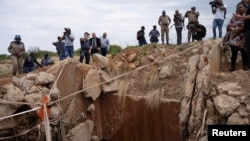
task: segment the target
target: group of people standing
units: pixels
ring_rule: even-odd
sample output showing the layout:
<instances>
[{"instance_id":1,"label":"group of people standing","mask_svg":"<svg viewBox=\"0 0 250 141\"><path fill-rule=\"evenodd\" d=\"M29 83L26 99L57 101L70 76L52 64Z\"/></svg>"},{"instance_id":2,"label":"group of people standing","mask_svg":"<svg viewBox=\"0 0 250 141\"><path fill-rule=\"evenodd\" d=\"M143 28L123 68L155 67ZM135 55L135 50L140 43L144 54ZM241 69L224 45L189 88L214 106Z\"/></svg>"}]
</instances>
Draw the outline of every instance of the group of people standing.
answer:
<instances>
[{"instance_id":1,"label":"group of people standing","mask_svg":"<svg viewBox=\"0 0 250 141\"><path fill-rule=\"evenodd\" d=\"M85 58L85 63L88 64L90 63L90 59L91 55L95 53L99 53L103 55L105 57L110 47L110 43L108 37L107 39L107 34L105 31L103 34L100 38L97 37L95 32L92 33L92 37L90 39L90 34L87 32L86 32L82 35L84 36L80 38L80 47L81 45L80 51L80 55L79 62L81 62L82 63ZM74 36L71 32L71 29L69 28L65 28L64 27L65 31L62 37L58 36L58 41L52 43L56 48L59 59L60 60L62 60L68 57L73 58L74 54Z\"/></svg>"},{"instance_id":2,"label":"group of people standing","mask_svg":"<svg viewBox=\"0 0 250 141\"><path fill-rule=\"evenodd\" d=\"M36 69L36 66L41 67L51 65L55 62L49 57L47 52L45 53L43 58L41 59L41 63L38 62L35 57L35 52L30 52L28 56L24 59L25 47L24 43L21 40L21 36L19 35L15 35L14 39L15 40L11 42L8 48L8 50L11 54L11 58L13 65L13 76L16 76L17 72L19 74L26 73L30 72Z\"/></svg>"},{"instance_id":3,"label":"group of people standing","mask_svg":"<svg viewBox=\"0 0 250 141\"><path fill-rule=\"evenodd\" d=\"M54 62L49 56L48 52L46 52L41 60L41 63L38 62L35 56L35 52L30 52L28 56L24 58L25 49L25 45L24 44L21 40L21 36L19 35L15 35L14 40L10 44L8 48L9 53L10 52L13 65L13 76L16 76L17 74L28 73L34 70L38 67L41 67L50 65L54 64ZM94 32L93 31L92 36L93 37L89 38L90 34L86 31L81 39L80 37L80 46L81 44L79 62L83 62L84 57L85 59L85 63L88 64L90 63L90 59L91 55L95 53L99 53L104 56L106 56L108 51L110 48L110 43L108 37L107 39L107 34L105 31L103 34L100 38L96 37L96 33ZM56 48L57 54L59 58L59 60L63 60L68 57L73 58L74 54L74 40L75 40L74 36L71 32L71 28L64 28L65 30L62 37L60 36L57 37L58 42L54 42L52 43Z\"/></svg>"},{"instance_id":4,"label":"group of people standing","mask_svg":"<svg viewBox=\"0 0 250 141\"><path fill-rule=\"evenodd\" d=\"M188 22L186 27L188 31L188 35L187 36L188 42L196 40L198 41L205 37L206 33L206 28L201 24L200 24L198 19L200 15L201 14L197 11L195 6L191 7L191 10L186 11L186 12L183 16L177 9L175 12L173 20L176 31L177 37L177 43L178 45L182 43L182 31L185 27L185 18L187 18ZM170 26L171 22L171 18L167 15L165 10L163 10L161 15L158 20L158 23L161 29L160 32L153 32L155 36L152 36L151 32L150 30L150 35L149 33L151 43L157 43L158 41L158 37L161 36L161 40L162 44L169 44L169 29L173 26ZM226 9L226 5L223 4L222 0L214 0L215 4L211 5L212 10L212 14L214 14L213 27L213 37L215 40L216 36L216 30L218 27L219 33L219 38L223 37L222 36L222 28L225 17ZM137 33L137 39L139 43L139 46L142 46L147 44L147 43L144 36L145 28L143 25L140 30ZM154 25L152 30L156 30L156 25ZM157 39L154 38L157 37Z\"/></svg>"},{"instance_id":5,"label":"group of people standing","mask_svg":"<svg viewBox=\"0 0 250 141\"><path fill-rule=\"evenodd\" d=\"M236 6L236 10L229 22L227 26L227 32L225 36L224 35L223 43L226 45L230 46L230 48L232 53L231 60L231 66L229 70L230 71L235 71L236 67L236 62L239 50L241 53L243 66L243 70L249 70L250 68L250 0L241 0Z\"/></svg>"}]
</instances>

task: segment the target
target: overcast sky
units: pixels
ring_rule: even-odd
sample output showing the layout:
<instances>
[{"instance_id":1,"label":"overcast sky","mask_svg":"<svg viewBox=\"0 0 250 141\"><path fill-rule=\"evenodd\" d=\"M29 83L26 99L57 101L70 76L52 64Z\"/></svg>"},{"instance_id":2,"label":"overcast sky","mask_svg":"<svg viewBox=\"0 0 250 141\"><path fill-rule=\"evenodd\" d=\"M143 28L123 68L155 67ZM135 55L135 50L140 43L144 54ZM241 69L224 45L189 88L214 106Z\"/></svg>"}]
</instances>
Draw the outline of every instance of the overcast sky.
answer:
<instances>
[{"instance_id":1,"label":"overcast sky","mask_svg":"<svg viewBox=\"0 0 250 141\"><path fill-rule=\"evenodd\" d=\"M143 24L145 27L146 38L149 43L148 34L153 25L157 25L157 29L160 30L158 23L158 19L161 14L162 10L165 10L167 15L173 20L174 11L177 9L183 14L193 6L196 6L196 10L200 12L199 20L201 24L205 25L207 29L207 34L206 38L212 38L212 28L213 15L209 3L212 0L189 0L185 1L179 0L0 0L1 9L0 10L0 54L9 54L7 48L16 34L20 34L27 50L31 47L37 46L41 50L56 51L54 45L53 47L52 42L57 41L57 36L61 36L64 31L63 27L70 27L75 37L74 46L75 46L75 50L80 48L80 44L79 40L87 30L88 33L96 32L97 36L101 36L103 32L107 32L107 35L112 45L115 44L124 47L128 45L138 45L136 38L136 33ZM241 0L223 0L228 9L227 14L227 18L224 23L223 35L225 32L225 27L235 10L235 6ZM174 26L170 30L170 43L176 44L176 32ZM187 30L183 30L183 42L187 42ZM184 23L187 24L187 18Z\"/></svg>"}]
</instances>

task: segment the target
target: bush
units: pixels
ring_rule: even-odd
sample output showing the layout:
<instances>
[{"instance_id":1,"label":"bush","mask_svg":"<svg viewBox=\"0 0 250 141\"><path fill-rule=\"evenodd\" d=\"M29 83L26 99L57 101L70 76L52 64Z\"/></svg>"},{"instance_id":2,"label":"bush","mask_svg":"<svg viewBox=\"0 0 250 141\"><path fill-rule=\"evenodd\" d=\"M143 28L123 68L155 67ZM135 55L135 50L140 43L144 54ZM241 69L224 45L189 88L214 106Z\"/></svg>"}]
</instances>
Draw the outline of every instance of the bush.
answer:
<instances>
[{"instance_id":1,"label":"bush","mask_svg":"<svg viewBox=\"0 0 250 141\"><path fill-rule=\"evenodd\" d=\"M109 50L108 53L109 54L115 55L122 51L122 48L120 46L116 45L111 45Z\"/></svg>"},{"instance_id":2,"label":"bush","mask_svg":"<svg viewBox=\"0 0 250 141\"><path fill-rule=\"evenodd\" d=\"M0 57L0 61L8 59L10 59L10 56L5 54L1 54Z\"/></svg>"}]
</instances>

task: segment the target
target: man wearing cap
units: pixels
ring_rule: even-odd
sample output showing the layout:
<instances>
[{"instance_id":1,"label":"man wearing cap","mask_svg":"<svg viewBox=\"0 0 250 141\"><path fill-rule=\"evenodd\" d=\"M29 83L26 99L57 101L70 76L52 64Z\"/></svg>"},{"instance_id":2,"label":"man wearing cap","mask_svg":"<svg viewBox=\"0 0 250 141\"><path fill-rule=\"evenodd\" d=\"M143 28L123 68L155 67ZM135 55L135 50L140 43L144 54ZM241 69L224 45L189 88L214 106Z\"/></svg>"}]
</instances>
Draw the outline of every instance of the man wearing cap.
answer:
<instances>
[{"instance_id":1,"label":"man wearing cap","mask_svg":"<svg viewBox=\"0 0 250 141\"><path fill-rule=\"evenodd\" d=\"M15 77L18 70L18 74L22 74L23 72L23 55L25 52L25 46L23 42L21 42L21 36L19 35L15 35L14 40L16 41L12 41L9 46L8 49L8 50L11 54L11 58L13 65L13 77L14 75Z\"/></svg>"},{"instance_id":2,"label":"man wearing cap","mask_svg":"<svg viewBox=\"0 0 250 141\"><path fill-rule=\"evenodd\" d=\"M105 32L104 31L103 36L100 37L101 47L101 53L103 56L107 56L106 55L110 47L110 43L108 38L107 37L107 33Z\"/></svg>"},{"instance_id":3,"label":"man wearing cap","mask_svg":"<svg viewBox=\"0 0 250 141\"><path fill-rule=\"evenodd\" d=\"M73 42L74 40L74 36L71 32L71 29L69 28L65 28L64 27L65 31L62 37L62 40L65 40L65 57L69 57L68 56L71 58L73 58L74 52L74 46Z\"/></svg>"},{"instance_id":4,"label":"man wearing cap","mask_svg":"<svg viewBox=\"0 0 250 141\"><path fill-rule=\"evenodd\" d=\"M158 26L154 25L152 30L149 32L150 42L153 43L158 43L159 39L158 41L158 37L160 36L159 30L158 32L157 27Z\"/></svg>"},{"instance_id":5,"label":"man wearing cap","mask_svg":"<svg viewBox=\"0 0 250 141\"><path fill-rule=\"evenodd\" d=\"M90 54L91 52L89 40L89 35L91 35L87 32L86 31L81 39L80 37L80 43L81 47L80 52L80 57L79 62L80 62L82 63L85 56L85 63L88 64L90 63Z\"/></svg>"},{"instance_id":6,"label":"man wearing cap","mask_svg":"<svg viewBox=\"0 0 250 141\"><path fill-rule=\"evenodd\" d=\"M162 44L164 44L164 34L166 37L166 44L169 44L169 25L171 22L171 20L169 16L167 15L166 14L165 9L164 11L163 9L162 14L159 18L158 23L160 25L161 29L161 36Z\"/></svg>"},{"instance_id":7,"label":"man wearing cap","mask_svg":"<svg viewBox=\"0 0 250 141\"><path fill-rule=\"evenodd\" d=\"M145 30L144 32L145 28L144 26L141 26L141 28L138 32L137 30L137 39L140 47L141 46L148 44L147 43L146 39L145 38Z\"/></svg>"},{"instance_id":8,"label":"man wearing cap","mask_svg":"<svg viewBox=\"0 0 250 141\"><path fill-rule=\"evenodd\" d=\"M192 26L193 27L198 24L199 24L198 20L199 14L200 16L199 12L196 12L196 8L194 5L192 8L191 6L191 11L187 11L184 16L186 18L188 18L188 23L187 27L188 31L188 42L190 42L191 37L193 38L194 31L192 30ZM194 39L191 40L194 41Z\"/></svg>"}]
</instances>

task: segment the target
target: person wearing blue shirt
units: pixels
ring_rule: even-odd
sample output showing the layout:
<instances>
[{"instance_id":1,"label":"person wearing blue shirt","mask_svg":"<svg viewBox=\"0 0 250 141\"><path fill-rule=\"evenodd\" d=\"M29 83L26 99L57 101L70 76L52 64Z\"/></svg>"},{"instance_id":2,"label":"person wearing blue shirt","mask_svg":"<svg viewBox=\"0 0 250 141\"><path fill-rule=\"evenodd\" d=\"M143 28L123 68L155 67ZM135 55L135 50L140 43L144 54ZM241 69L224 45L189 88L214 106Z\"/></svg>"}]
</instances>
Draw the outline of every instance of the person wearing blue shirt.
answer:
<instances>
[{"instance_id":1,"label":"person wearing blue shirt","mask_svg":"<svg viewBox=\"0 0 250 141\"><path fill-rule=\"evenodd\" d=\"M159 30L158 32L157 27L158 26L154 25L152 30L149 32L150 42L153 43L158 43L159 39L158 41L158 37L160 36Z\"/></svg>"}]
</instances>

